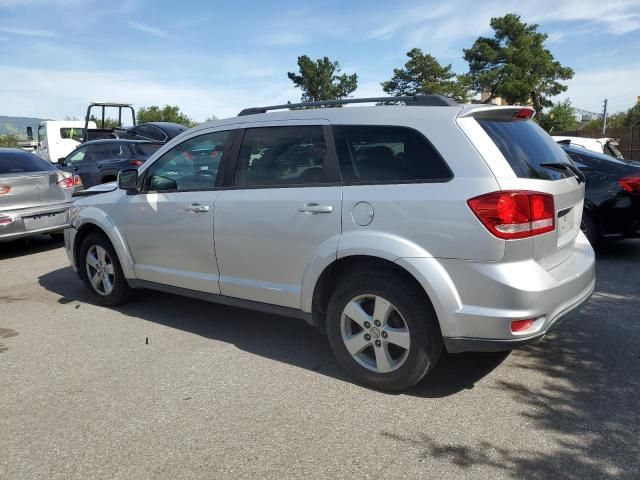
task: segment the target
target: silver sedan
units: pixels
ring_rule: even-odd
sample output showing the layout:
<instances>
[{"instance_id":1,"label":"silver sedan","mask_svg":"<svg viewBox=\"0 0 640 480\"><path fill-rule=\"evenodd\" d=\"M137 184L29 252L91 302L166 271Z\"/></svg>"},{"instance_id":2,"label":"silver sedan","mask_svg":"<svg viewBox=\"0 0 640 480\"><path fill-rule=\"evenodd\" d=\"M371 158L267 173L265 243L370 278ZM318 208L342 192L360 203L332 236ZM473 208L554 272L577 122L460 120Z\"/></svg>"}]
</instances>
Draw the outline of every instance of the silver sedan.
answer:
<instances>
[{"instance_id":1,"label":"silver sedan","mask_svg":"<svg viewBox=\"0 0 640 480\"><path fill-rule=\"evenodd\" d=\"M0 148L0 242L41 233L57 234L68 226L68 209L72 199L73 192L82 188L79 177L59 170L48 162L33 154L17 149Z\"/></svg>"}]
</instances>

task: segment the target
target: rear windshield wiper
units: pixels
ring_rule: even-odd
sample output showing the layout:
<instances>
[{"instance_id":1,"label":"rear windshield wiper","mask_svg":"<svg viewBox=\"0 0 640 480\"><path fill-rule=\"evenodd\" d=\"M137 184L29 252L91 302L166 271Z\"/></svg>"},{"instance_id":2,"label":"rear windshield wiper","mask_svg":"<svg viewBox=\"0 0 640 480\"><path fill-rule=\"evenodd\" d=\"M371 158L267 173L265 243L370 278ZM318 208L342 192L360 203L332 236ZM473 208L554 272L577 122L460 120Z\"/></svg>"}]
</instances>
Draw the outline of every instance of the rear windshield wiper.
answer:
<instances>
[{"instance_id":1,"label":"rear windshield wiper","mask_svg":"<svg viewBox=\"0 0 640 480\"><path fill-rule=\"evenodd\" d=\"M568 172L575 176L579 184L585 182L586 178L584 174L574 165L569 164L560 162L549 162L540 164L541 167L552 169L559 171Z\"/></svg>"}]
</instances>

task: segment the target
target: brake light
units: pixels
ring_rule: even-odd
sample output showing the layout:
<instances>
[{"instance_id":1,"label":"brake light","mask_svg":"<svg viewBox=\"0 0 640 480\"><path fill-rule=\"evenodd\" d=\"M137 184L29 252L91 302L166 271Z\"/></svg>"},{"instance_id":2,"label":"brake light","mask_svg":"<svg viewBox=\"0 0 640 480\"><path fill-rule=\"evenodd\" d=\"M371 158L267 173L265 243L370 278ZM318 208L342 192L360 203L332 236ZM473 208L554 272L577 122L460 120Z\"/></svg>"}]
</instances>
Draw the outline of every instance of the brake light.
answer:
<instances>
[{"instance_id":1,"label":"brake light","mask_svg":"<svg viewBox=\"0 0 640 480\"><path fill-rule=\"evenodd\" d=\"M79 176L74 174L70 175L72 176L67 176L63 178L59 181L57 183L60 187L65 189L77 187L75 186L82 186L82 182Z\"/></svg>"},{"instance_id":2,"label":"brake light","mask_svg":"<svg viewBox=\"0 0 640 480\"><path fill-rule=\"evenodd\" d=\"M514 118L519 119L531 119L533 116L535 112L533 109L529 108L521 108L514 114Z\"/></svg>"},{"instance_id":3,"label":"brake light","mask_svg":"<svg viewBox=\"0 0 640 480\"><path fill-rule=\"evenodd\" d=\"M8 194L11 190L11 186L7 185L0 185L0 195Z\"/></svg>"},{"instance_id":4,"label":"brake light","mask_svg":"<svg viewBox=\"0 0 640 480\"><path fill-rule=\"evenodd\" d=\"M144 160L134 159L130 161L130 162L132 166L138 167L144 164Z\"/></svg>"},{"instance_id":5,"label":"brake light","mask_svg":"<svg viewBox=\"0 0 640 480\"><path fill-rule=\"evenodd\" d=\"M522 332L527 330L533 325L534 319L526 319L524 320L519 320L511 322L511 331L514 333Z\"/></svg>"},{"instance_id":6,"label":"brake light","mask_svg":"<svg viewBox=\"0 0 640 480\"><path fill-rule=\"evenodd\" d=\"M640 174L633 174L635 175L628 176L618 180L619 185L626 191L630 193L640 193Z\"/></svg>"},{"instance_id":7,"label":"brake light","mask_svg":"<svg viewBox=\"0 0 640 480\"><path fill-rule=\"evenodd\" d=\"M501 191L487 194L470 199L467 203L473 212L487 229L498 238L507 239L518 239L527 238L555 230L555 211L553 195L528 191Z\"/></svg>"}]
</instances>

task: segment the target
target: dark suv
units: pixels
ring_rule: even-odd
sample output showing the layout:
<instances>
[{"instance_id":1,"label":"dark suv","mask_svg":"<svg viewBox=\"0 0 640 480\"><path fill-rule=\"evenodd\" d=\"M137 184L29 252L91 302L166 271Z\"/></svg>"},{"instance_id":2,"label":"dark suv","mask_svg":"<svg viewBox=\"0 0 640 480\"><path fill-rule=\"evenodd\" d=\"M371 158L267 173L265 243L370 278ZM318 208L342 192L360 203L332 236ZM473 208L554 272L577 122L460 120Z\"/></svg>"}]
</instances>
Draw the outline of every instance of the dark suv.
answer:
<instances>
[{"instance_id":1,"label":"dark suv","mask_svg":"<svg viewBox=\"0 0 640 480\"><path fill-rule=\"evenodd\" d=\"M76 174L81 178L84 189L95 185L116 181L118 172L123 169L128 169L142 165L162 144L148 141L120 139L105 139L86 142L80 145L65 158L58 161L58 167L62 170Z\"/></svg>"}]
</instances>

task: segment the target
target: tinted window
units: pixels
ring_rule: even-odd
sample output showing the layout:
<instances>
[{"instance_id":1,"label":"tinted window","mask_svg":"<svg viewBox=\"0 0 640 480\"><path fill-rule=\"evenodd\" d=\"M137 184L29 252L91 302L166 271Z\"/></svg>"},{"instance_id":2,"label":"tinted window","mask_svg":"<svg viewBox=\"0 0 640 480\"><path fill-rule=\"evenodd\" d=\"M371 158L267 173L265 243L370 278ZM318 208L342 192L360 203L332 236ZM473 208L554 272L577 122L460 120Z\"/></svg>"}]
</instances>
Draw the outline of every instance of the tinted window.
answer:
<instances>
[{"instance_id":1,"label":"tinted window","mask_svg":"<svg viewBox=\"0 0 640 480\"><path fill-rule=\"evenodd\" d=\"M56 169L52 164L35 155L24 152L0 152L0 174L23 173L46 171L52 171Z\"/></svg>"},{"instance_id":2,"label":"tinted window","mask_svg":"<svg viewBox=\"0 0 640 480\"><path fill-rule=\"evenodd\" d=\"M73 139L78 141L82 141L84 137L84 128L60 128L60 137L64 139Z\"/></svg>"},{"instance_id":3,"label":"tinted window","mask_svg":"<svg viewBox=\"0 0 640 480\"><path fill-rule=\"evenodd\" d=\"M75 164L77 164L83 161L85 155L88 147L80 147L74 151L66 158L65 162L66 164L71 166Z\"/></svg>"},{"instance_id":4,"label":"tinted window","mask_svg":"<svg viewBox=\"0 0 640 480\"><path fill-rule=\"evenodd\" d=\"M338 126L334 129L338 159L343 181L347 183L370 182L389 182L446 180L452 177L452 173L433 146L417 131L402 127L352 126Z\"/></svg>"},{"instance_id":5,"label":"tinted window","mask_svg":"<svg viewBox=\"0 0 640 480\"><path fill-rule=\"evenodd\" d=\"M146 183L146 189L153 191L182 190L204 190L214 188L218 169L223 156L229 132L223 131L203 135L189 139L174 147L163 155L149 167Z\"/></svg>"},{"instance_id":6,"label":"tinted window","mask_svg":"<svg viewBox=\"0 0 640 480\"><path fill-rule=\"evenodd\" d=\"M126 159L131 156L126 144L114 144L111 143L107 144L101 144L89 146L84 157L83 162L85 164L108 160L117 160Z\"/></svg>"},{"instance_id":7,"label":"tinted window","mask_svg":"<svg viewBox=\"0 0 640 480\"><path fill-rule=\"evenodd\" d=\"M131 149L136 156L141 157L147 158L157 151L162 145L156 144L131 144Z\"/></svg>"},{"instance_id":8,"label":"tinted window","mask_svg":"<svg viewBox=\"0 0 640 480\"><path fill-rule=\"evenodd\" d=\"M320 183L325 180L323 168L326 154L326 147L322 127L318 126L300 126L298 127L271 127L247 129L243 140L235 176L234 184L240 186L256 186L289 185Z\"/></svg>"},{"instance_id":9,"label":"tinted window","mask_svg":"<svg viewBox=\"0 0 640 480\"><path fill-rule=\"evenodd\" d=\"M137 136L156 141L165 141L167 137L165 133L159 129L151 126L145 125L141 125L143 126L136 127L129 132Z\"/></svg>"},{"instance_id":10,"label":"tinted window","mask_svg":"<svg viewBox=\"0 0 640 480\"><path fill-rule=\"evenodd\" d=\"M567 158L561 147L543 130L534 122L530 120L511 120L477 118L478 122L493 141L501 152L517 176L521 178L529 178L554 180L567 177L571 174L540 166L544 163L568 163Z\"/></svg>"}]
</instances>

